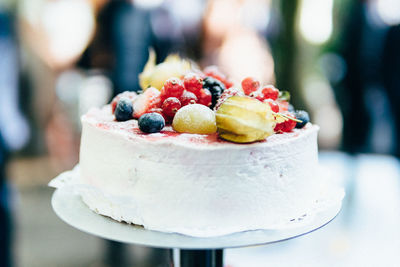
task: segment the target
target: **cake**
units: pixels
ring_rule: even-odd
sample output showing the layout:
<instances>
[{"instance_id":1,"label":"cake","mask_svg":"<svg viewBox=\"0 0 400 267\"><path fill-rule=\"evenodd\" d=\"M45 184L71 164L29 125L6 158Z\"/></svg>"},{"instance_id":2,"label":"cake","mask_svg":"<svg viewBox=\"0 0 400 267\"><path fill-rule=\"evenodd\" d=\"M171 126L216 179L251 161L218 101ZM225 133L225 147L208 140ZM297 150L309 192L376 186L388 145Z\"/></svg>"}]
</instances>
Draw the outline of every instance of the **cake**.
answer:
<instances>
[{"instance_id":1,"label":"cake","mask_svg":"<svg viewBox=\"0 0 400 267\"><path fill-rule=\"evenodd\" d=\"M169 126L159 133L144 134L140 131L136 120L129 120L125 122L115 122L109 106L102 109L93 109L82 117L82 136L80 154L80 176L83 182L100 189L106 196L117 197L119 203L113 203L101 194L87 196L83 200L92 210L115 219L143 226L147 229L168 232L173 232L202 237L222 235L241 231L270 228L277 224L299 218L314 205L319 193L319 177L314 174L318 163L317 152L317 138L318 126L308 124L302 129L296 129L289 133L271 135L266 141L249 144L236 144L221 140L215 134L207 135L177 133Z\"/></svg>"},{"instance_id":2,"label":"cake","mask_svg":"<svg viewBox=\"0 0 400 267\"><path fill-rule=\"evenodd\" d=\"M82 124L79 169L79 179L86 189L81 192L82 199L93 211L120 221L142 226L146 229L202 237L216 236L249 230L270 229L298 219L314 208L321 193L321 181L316 172L318 165L317 135L319 127L310 123L306 111L295 111L289 103L288 94L280 91L272 85L261 85L254 77L245 78L240 85L233 83L214 67L201 71L191 68L186 61L181 64L178 57L171 57L160 65L156 65L151 55L150 60L140 77L143 93L125 92L115 97L110 104L100 108L93 108L81 118Z\"/></svg>"}]
</instances>

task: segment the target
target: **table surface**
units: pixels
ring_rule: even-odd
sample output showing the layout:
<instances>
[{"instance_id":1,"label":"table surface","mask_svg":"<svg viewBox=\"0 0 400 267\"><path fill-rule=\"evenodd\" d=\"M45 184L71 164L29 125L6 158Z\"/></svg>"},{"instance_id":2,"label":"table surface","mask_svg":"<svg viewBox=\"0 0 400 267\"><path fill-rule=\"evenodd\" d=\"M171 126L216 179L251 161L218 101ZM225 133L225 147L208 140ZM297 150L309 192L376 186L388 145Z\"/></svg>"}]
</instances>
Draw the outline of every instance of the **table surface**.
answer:
<instances>
[{"instance_id":1,"label":"table surface","mask_svg":"<svg viewBox=\"0 0 400 267\"><path fill-rule=\"evenodd\" d=\"M68 224L78 229L87 233L108 239L132 244L163 248L198 249L214 249L240 247L273 243L297 237L313 231L325 225L335 218L341 207L341 203L323 212L318 213L308 224L297 227L283 230L265 230L247 231L219 237L207 238L198 238L177 234L146 230L141 227L118 222L104 216L99 215L90 210L82 201L79 196L72 193L71 191L63 189L59 189L54 192L52 199L52 206L58 216Z\"/></svg>"}]
</instances>

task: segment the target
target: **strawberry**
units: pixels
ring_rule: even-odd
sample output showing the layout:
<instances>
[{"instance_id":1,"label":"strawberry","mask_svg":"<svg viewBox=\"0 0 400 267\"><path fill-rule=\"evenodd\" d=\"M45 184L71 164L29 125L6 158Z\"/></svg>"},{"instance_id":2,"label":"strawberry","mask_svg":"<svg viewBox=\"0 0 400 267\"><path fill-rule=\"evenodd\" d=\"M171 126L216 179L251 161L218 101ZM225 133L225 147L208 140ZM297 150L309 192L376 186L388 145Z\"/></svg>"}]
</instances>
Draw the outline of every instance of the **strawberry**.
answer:
<instances>
[{"instance_id":1,"label":"strawberry","mask_svg":"<svg viewBox=\"0 0 400 267\"><path fill-rule=\"evenodd\" d=\"M139 95L135 101L133 105L133 117L137 119L143 115L143 114L152 112L151 110L162 107L161 106L161 104L160 91L155 88L152 87L145 90L143 94Z\"/></svg>"}]
</instances>

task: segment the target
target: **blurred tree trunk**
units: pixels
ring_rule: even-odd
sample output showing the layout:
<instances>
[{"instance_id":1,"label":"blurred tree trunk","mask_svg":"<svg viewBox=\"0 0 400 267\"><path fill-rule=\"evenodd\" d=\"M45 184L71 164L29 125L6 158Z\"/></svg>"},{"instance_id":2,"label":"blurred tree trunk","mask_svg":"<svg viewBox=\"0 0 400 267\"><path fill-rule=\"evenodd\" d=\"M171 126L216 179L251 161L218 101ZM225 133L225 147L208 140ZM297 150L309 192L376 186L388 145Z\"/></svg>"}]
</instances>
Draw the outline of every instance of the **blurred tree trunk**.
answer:
<instances>
[{"instance_id":1,"label":"blurred tree trunk","mask_svg":"<svg viewBox=\"0 0 400 267\"><path fill-rule=\"evenodd\" d=\"M300 0L277 0L276 5L279 11L281 17L279 31L276 39L274 51L275 69L277 87L281 90L289 91L292 96L292 103L297 107L303 106L300 93L300 87L298 79L297 63L298 55L298 47L296 33L297 12Z\"/></svg>"}]
</instances>

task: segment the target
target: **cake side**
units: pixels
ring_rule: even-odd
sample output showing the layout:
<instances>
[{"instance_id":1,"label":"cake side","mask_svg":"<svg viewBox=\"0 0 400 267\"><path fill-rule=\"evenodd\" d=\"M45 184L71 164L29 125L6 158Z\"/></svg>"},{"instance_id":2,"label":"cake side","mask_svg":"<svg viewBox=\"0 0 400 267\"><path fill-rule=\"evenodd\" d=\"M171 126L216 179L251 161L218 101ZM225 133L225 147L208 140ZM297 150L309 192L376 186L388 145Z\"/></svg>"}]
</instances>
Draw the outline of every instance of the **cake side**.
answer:
<instances>
[{"instance_id":1,"label":"cake side","mask_svg":"<svg viewBox=\"0 0 400 267\"><path fill-rule=\"evenodd\" d=\"M238 145L225 142L211 141L209 137L205 142L193 142L208 136L186 134L182 137L159 133L142 136L136 133L134 124L127 128L117 129L110 127L105 127L107 120L101 121L92 116L85 116L81 119L83 124L80 157L81 178L84 182L96 187L107 195L120 197L131 204L122 220L141 225L148 229L204 236L217 235L239 231L267 228L276 223L300 216L316 201L319 190L319 179L314 173L318 163L317 152L317 137L318 127L310 124L291 133L270 136L265 142ZM110 211L109 204L102 200L86 199L92 209ZM110 209L120 209L116 206Z\"/></svg>"}]
</instances>

